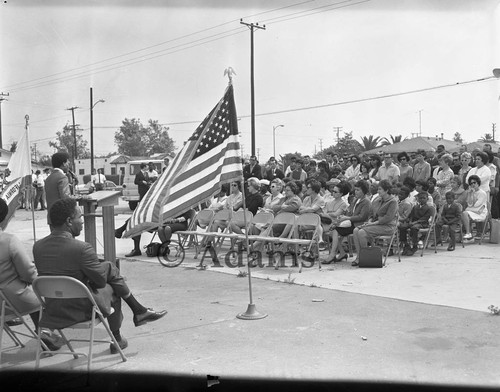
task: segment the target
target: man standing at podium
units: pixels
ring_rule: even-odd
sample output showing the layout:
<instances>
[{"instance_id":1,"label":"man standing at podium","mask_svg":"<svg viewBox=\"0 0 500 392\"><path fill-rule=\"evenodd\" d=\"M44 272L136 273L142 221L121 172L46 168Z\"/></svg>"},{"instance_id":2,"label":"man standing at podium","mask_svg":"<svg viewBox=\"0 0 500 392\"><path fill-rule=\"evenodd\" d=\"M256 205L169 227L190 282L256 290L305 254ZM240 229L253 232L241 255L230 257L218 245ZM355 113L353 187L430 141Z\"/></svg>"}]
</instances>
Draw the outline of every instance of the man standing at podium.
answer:
<instances>
[{"instance_id":1,"label":"man standing at podium","mask_svg":"<svg viewBox=\"0 0 500 392\"><path fill-rule=\"evenodd\" d=\"M47 204L47 210L50 210L51 206L58 200L71 196L69 181L67 175L69 168L69 155L65 152L58 152L53 154L51 158L53 169L52 173L46 178L44 187L45 187L46 200Z\"/></svg>"}]
</instances>

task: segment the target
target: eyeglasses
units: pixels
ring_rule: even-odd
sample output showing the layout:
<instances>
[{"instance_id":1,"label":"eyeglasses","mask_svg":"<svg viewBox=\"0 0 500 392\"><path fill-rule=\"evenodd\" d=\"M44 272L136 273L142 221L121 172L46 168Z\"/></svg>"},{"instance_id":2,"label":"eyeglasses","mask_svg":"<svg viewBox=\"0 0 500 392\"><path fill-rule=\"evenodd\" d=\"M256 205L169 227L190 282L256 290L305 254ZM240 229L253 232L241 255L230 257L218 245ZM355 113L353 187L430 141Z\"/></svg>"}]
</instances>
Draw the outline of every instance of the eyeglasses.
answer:
<instances>
[{"instance_id":1,"label":"eyeglasses","mask_svg":"<svg viewBox=\"0 0 500 392\"><path fill-rule=\"evenodd\" d=\"M470 181L469 183L470 185L477 184L479 184L475 181Z\"/></svg>"}]
</instances>

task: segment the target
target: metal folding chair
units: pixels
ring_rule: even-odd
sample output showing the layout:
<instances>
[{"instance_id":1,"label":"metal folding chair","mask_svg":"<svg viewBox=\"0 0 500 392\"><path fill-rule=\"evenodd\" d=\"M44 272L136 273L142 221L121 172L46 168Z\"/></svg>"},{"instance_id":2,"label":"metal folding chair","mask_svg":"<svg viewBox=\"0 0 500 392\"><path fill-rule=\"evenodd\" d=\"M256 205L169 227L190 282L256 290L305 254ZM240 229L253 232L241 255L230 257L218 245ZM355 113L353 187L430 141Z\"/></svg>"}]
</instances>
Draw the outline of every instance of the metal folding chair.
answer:
<instances>
[{"instance_id":1,"label":"metal folding chair","mask_svg":"<svg viewBox=\"0 0 500 392\"><path fill-rule=\"evenodd\" d=\"M319 228L321 225L320 215L313 213L304 213L306 214L301 214L296 217L294 234L292 239L285 239L281 241L285 244L292 244L295 248L295 253L298 258L299 252L299 246L307 247L305 253L311 257L313 262L317 260L319 255L319 247L320 235ZM299 264L299 274L302 270L302 261ZM319 269L321 269L321 263L318 262ZM308 236L312 238L305 238Z\"/></svg>"},{"instance_id":2,"label":"metal folding chair","mask_svg":"<svg viewBox=\"0 0 500 392\"><path fill-rule=\"evenodd\" d=\"M419 238L423 235L425 235L425 239L424 244L421 251L421 257L423 257L424 250L426 249L429 241L430 236L433 235L433 240L434 250L436 254L437 252L437 246L436 241L437 243L436 236L435 227L437 215L437 208L438 207L434 206L430 208L433 208L432 215L429 221L429 227L419 229Z\"/></svg>"},{"instance_id":3,"label":"metal folding chair","mask_svg":"<svg viewBox=\"0 0 500 392\"><path fill-rule=\"evenodd\" d=\"M194 257L196 260L203 242L198 240L198 235L201 233L206 233L210 230L210 226L211 226L214 219L215 214L214 210L204 209L199 211L192 220L188 230L184 231L179 231L174 234L178 234L179 243L185 248L187 247L192 244L195 248L195 253ZM188 241L189 241L186 247L183 245ZM199 227L202 231L197 231Z\"/></svg>"},{"instance_id":4,"label":"metal folding chair","mask_svg":"<svg viewBox=\"0 0 500 392\"><path fill-rule=\"evenodd\" d=\"M392 234L390 235L383 236L383 235L375 237L374 241L381 241L383 245L387 243L387 249L384 256L383 265L385 266L387 258L388 257L390 252L394 245L396 245L396 252L398 257L398 261L399 263L401 261L400 252L399 227L397 225L396 226ZM396 221L398 222L398 218Z\"/></svg>"},{"instance_id":5,"label":"metal folding chair","mask_svg":"<svg viewBox=\"0 0 500 392\"><path fill-rule=\"evenodd\" d=\"M14 347L24 347L24 345L17 335L33 338L37 339L37 335L33 329L28 324L23 317L40 310L40 306L27 310L29 311L20 312L15 308L4 293L0 289L0 325L1 323L0 332L0 365L1 363L1 355L4 350L3 345L3 332L5 331L13 341L15 345ZM22 325L27 329L28 333L21 332L13 329L6 323L15 319L18 318L22 321ZM48 350L47 346L42 341L42 347L47 350Z\"/></svg>"},{"instance_id":6,"label":"metal folding chair","mask_svg":"<svg viewBox=\"0 0 500 392\"><path fill-rule=\"evenodd\" d=\"M73 355L76 360L80 356L87 356L88 360L87 365L88 371L90 371L93 357L93 346L95 342L111 343L115 346L120 355L123 362L127 359L111 331L107 321L99 309L95 301L88 288L80 281L74 278L65 276L42 276L35 279L33 283L33 289L40 301L42 305L40 312L40 318L39 327L37 332L38 344L36 356L36 368L40 367L39 366L41 354L60 354ZM68 327L56 328L70 351L41 351L41 328L45 327L43 321L43 313L47 308L46 299L73 300L71 299L84 298L89 300L92 308L90 320L74 324ZM65 329L90 329L90 334L89 339L72 339L68 340L62 330ZM102 323L103 324L111 340L98 340L94 338L94 327ZM71 345L71 341L89 342L89 348L88 353L80 352L76 352Z\"/></svg>"}]
</instances>

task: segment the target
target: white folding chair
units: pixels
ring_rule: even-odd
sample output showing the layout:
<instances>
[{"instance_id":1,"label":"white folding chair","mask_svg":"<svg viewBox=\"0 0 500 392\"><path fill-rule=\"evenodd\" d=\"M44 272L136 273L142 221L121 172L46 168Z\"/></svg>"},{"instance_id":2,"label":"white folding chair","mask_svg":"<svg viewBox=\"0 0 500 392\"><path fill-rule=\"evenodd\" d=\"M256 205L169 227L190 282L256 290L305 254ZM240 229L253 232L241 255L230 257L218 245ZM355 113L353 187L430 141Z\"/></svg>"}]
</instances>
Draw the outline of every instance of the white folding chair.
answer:
<instances>
[{"instance_id":1,"label":"white folding chair","mask_svg":"<svg viewBox=\"0 0 500 392\"><path fill-rule=\"evenodd\" d=\"M179 243L185 248L184 243L189 239L187 246L193 244L195 248L195 253L194 258L196 259L199 253L200 247L202 246L202 242L198 240L198 234L205 233L209 232L211 226L214 219L215 211L207 209L202 209L204 210L199 211L196 215L192 220L189 228L185 231L179 231L174 234L178 234ZM198 230L199 227L201 231Z\"/></svg>"},{"instance_id":2,"label":"white folding chair","mask_svg":"<svg viewBox=\"0 0 500 392\"><path fill-rule=\"evenodd\" d=\"M38 340L38 344L36 356L36 368L40 367L39 366L41 354L62 354L73 355L76 360L80 356L87 356L88 360L87 367L89 372L91 367L93 356L93 345L97 342L101 342L112 343L120 354L122 361L125 362L126 358L123 352L111 331L108 322L99 309L92 295L87 287L80 281L74 278L65 276L42 276L36 278L33 283L33 289L40 301L42 305L40 312L40 320L37 334ZM41 328L44 328L43 313L47 308L46 299L70 300L78 298L84 298L89 300L92 308L90 320L74 324L68 327L56 328L70 351L41 351ZM90 329L90 334L89 339L67 339L62 330L67 328L72 329ZM111 340L100 340L94 339L94 327L102 323L103 324ZM71 345L71 341L90 342L88 353L80 352L76 352Z\"/></svg>"},{"instance_id":3,"label":"white folding chair","mask_svg":"<svg viewBox=\"0 0 500 392\"><path fill-rule=\"evenodd\" d=\"M318 259L319 244L320 238L320 233L319 229L321 225L320 215L314 213L306 213L296 216L295 227L293 238L289 239L283 239L281 242L285 244L290 244L294 246L297 257L299 256L299 246L303 246L307 248L304 254L308 254L312 259L313 263ZM302 270L303 262L299 262L299 274ZM319 269L321 269L321 263L318 262ZM312 238L304 238L309 236Z\"/></svg>"}]
</instances>

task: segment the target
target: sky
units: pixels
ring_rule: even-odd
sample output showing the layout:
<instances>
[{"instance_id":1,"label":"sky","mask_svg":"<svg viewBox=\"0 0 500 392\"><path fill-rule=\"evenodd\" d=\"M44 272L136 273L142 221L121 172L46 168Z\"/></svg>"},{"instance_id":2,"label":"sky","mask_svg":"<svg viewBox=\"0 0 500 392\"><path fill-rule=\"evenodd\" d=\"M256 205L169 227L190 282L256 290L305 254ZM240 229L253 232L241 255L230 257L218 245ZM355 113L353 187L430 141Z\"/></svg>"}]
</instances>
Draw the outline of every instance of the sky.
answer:
<instances>
[{"instance_id":1,"label":"sky","mask_svg":"<svg viewBox=\"0 0 500 392\"><path fill-rule=\"evenodd\" d=\"M76 106L75 121L82 128L81 135L90 141L90 87L93 91L94 115L94 149L97 156L117 151L113 136L125 119L137 118L145 125L151 118L168 127L178 149L223 95L228 82L223 70L231 66L236 74L233 79L243 154L251 154L250 30L240 20L266 27L254 31L255 151L262 163L272 156L295 151L310 155L336 143L337 137L349 131L358 141L363 136L420 135L452 139L456 131L469 143L492 131L492 123L500 123L500 80L493 78L492 70L500 67L500 9L498 0L312 0L212 1L190 0L140 1L6 0L0 6L0 92L9 94L1 105L2 139L4 149L20 138L27 113L30 118L30 141L43 153L51 154L55 151L47 143L72 120L68 108Z\"/></svg>"}]
</instances>

